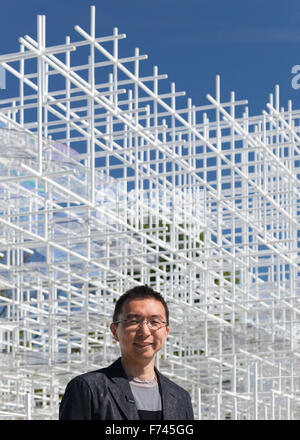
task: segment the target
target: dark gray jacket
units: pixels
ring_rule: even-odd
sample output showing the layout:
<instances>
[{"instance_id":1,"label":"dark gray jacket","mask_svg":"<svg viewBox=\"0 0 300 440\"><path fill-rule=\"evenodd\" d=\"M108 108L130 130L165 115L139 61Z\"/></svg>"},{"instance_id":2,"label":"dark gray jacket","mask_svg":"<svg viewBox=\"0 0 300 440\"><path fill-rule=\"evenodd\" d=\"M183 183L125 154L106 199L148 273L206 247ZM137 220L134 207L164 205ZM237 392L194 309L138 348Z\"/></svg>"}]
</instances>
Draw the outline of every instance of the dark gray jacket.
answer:
<instances>
[{"instance_id":1,"label":"dark gray jacket","mask_svg":"<svg viewBox=\"0 0 300 440\"><path fill-rule=\"evenodd\" d=\"M59 420L139 420L139 418L134 399L128 380L121 363L121 358L108 367L80 375L71 380L68 384L61 402L59 412ZM164 376L155 368L162 397L162 411L164 420L194 420L191 399L189 393L179 386Z\"/></svg>"}]
</instances>

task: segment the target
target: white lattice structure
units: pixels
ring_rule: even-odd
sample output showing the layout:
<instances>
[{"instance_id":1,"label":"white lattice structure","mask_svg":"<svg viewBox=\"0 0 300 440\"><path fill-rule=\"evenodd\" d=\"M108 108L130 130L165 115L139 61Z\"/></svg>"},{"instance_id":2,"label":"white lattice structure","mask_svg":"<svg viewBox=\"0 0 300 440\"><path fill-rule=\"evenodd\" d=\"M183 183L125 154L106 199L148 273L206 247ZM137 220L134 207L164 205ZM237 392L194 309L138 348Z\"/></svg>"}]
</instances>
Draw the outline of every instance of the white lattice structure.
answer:
<instances>
[{"instance_id":1,"label":"white lattice structure","mask_svg":"<svg viewBox=\"0 0 300 440\"><path fill-rule=\"evenodd\" d=\"M120 354L109 332L114 300L131 286L147 283L162 293L169 303L171 318L170 337L156 362L161 371L191 392L196 419L300 419L299 282L299 131L300 111L280 107L278 86L262 115L249 118L246 101L236 101L233 92L227 101L221 101L219 80L217 76L215 97L208 96L208 106L196 106L171 84L170 93L161 92L161 83L166 77L155 67L149 76L140 77L140 63L146 58L136 49L134 55L122 59L118 54L124 35L114 29L113 35L97 38L95 31L95 10L92 6L90 30L75 27L80 40L47 48L45 42L45 16L38 16L38 41L28 36L20 39L20 52L1 56L0 63L16 83L10 99L0 101L0 237L0 419L54 419L58 417L58 405L66 384L75 375L107 365Z\"/></svg>"}]
</instances>

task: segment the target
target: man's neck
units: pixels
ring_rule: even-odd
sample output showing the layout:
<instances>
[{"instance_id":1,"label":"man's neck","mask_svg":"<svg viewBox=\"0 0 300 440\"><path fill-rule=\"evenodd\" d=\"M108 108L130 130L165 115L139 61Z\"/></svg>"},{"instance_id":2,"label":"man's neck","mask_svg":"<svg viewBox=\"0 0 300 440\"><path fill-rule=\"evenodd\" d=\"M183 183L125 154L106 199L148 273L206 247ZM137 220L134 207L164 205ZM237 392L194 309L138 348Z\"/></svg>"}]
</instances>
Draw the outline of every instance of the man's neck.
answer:
<instances>
[{"instance_id":1,"label":"man's neck","mask_svg":"<svg viewBox=\"0 0 300 440\"><path fill-rule=\"evenodd\" d=\"M142 380L150 380L155 378L155 374L154 365L155 358L148 363L143 364L132 363L131 361L123 357L121 359L122 365L128 377L131 377L136 378Z\"/></svg>"}]
</instances>

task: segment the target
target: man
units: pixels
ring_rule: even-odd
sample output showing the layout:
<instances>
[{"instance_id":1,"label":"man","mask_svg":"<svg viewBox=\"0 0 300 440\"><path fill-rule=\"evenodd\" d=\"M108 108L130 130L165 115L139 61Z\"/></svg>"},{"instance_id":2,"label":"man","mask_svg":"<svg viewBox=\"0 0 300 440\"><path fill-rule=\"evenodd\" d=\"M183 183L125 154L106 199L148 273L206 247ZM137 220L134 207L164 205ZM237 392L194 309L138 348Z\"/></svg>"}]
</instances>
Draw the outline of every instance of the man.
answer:
<instances>
[{"instance_id":1,"label":"man","mask_svg":"<svg viewBox=\"0 0 300 440\"><path fill-rule=\"evenodd\" d=\"M148 286L139 286L129 290L118 299L110 328L115 340L119 342L122 356L109 367L80 375L70 381L67 387L60 406L60 420L69 419L93 420L137 420L141 419L150 420L193 420L193 411L189 394L182 388L162 375L154 366L156 354L162 347L169 332L169 313L167 305L163 297Z\"/></svg>"}]
</instances>

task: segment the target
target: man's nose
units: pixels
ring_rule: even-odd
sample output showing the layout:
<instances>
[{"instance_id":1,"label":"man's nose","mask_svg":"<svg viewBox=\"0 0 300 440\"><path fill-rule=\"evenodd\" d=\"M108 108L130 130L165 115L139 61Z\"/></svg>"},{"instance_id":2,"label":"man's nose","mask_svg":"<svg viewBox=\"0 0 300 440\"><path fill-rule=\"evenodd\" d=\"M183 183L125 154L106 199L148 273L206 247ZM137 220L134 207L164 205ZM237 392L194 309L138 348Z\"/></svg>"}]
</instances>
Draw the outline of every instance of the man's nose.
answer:
<instances>
[{"instance_id":1,"label":"man's nose","mask_svg":"<svg viewBox=\"0 0 300 440\"><path fill-rule=\"evenodd\" d=\"M142 323L141 321L138 328L138 332L142 333L143 334L147 334L151 333L149 327L148 328L148 323L145 319Z\"/></svg>"}]
</instances>

